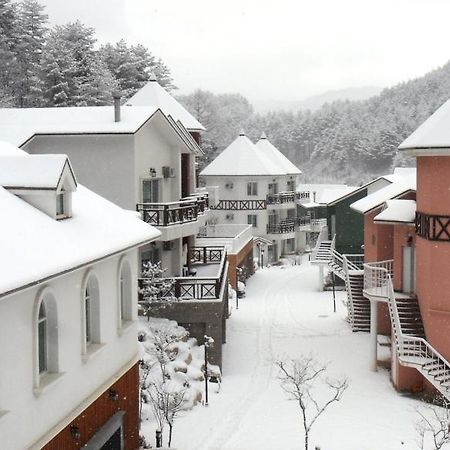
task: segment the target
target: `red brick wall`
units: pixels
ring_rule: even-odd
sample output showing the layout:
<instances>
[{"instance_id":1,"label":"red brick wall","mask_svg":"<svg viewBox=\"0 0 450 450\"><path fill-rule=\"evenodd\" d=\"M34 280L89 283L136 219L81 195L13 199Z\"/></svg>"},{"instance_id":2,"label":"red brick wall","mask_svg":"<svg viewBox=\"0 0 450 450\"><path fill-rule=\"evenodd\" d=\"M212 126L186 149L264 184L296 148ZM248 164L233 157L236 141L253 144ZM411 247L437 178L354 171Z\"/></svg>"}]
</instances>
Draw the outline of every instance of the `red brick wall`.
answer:
<instances>
[{"instance_id":1,"label":"red brick wall","mask_svg":"<svg viewBox=\"0 0 450 450\"><path fill-rule=\"evenodd\" d=\"M135 450L139 448L139 367L137 363L99 397L74 420L47 444L42 448L45 450L71 450L78 449L84 446L103 425L118 411L124 411L124 444L126 450ZM72 437L70 430L71 425L78 427L82 436L77 440ZM110 388L114 390L118 393L119 397L117 401L109 399L109 392Z\"/></svg>"},{"instance_id":2,"label":"red brick wall","mask_svg":"<svg viewBox=\"0 0 450 450\"><path fill-rule=\"evenodd\" d=\"M364 216L364 256L365 262L370 262L381 261L393 258L393 225L387 225L375 224L373 221L374 217L381 212L381 208L378 208L374 211L369 213Z\"/></svg>"}]
</instances>

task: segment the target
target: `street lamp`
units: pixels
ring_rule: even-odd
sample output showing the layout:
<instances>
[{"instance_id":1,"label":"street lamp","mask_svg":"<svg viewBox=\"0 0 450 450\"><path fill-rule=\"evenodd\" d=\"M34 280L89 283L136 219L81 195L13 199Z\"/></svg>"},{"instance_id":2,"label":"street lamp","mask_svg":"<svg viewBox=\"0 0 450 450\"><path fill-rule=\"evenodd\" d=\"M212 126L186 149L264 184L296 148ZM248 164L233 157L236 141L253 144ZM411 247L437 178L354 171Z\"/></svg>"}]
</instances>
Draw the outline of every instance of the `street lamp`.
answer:
<instances>
[{"instance_id":1,"label":"street lamp","mask_svg":"<svg viewBox=\"0 0 450 450\"><path fill-rule=\"evenodd\" d=\"M204 335L204 359L205 359L204 364L204 368L205 390L205 406L208 406L208 373L207 369L208 363L207 359L208 355L208 349L213 346L214 342L214 340L211 336Z\"/></svg>"}]
</instances>

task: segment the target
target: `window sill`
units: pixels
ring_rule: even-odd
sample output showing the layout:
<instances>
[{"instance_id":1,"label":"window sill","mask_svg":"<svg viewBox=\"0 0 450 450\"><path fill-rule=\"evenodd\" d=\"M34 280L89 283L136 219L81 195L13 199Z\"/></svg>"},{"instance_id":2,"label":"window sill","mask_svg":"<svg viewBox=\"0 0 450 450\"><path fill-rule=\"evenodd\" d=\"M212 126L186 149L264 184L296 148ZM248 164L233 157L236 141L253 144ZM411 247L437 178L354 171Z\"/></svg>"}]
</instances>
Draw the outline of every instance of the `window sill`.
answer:
<instances>
[{"instance_id":1,"label":"window sill","mask_svg":"<svg viewBox=\"0 0 450 450\"><path fill-rule=\"evenodd\" d=\"M106 344L98 343L94 343L89 345L88 345L86 349L86 353L82 355L82 361L85 363L89 361L92 358L99 353L105 348Z\"/></svg>"},{"instance_id":2,"label":"window sill","mask_svg":"<svg viewBox=\"0 0 450 450\"><path fill-rule=\"evenodd\" d=\"M34 393L37 397L38 396L46 392L47 391L59 382L64 374L63 372L59 372L55 373L48 373L41 375L40 374L39 382L39 386L34 388Z\"/></svg>"},{"instance_id":3,"label":"window sill","mask_svg":"<svg viewBox=\"0 0 450 450\"><path fill-rule=\"evenodd\" d=\"M120 328L118 328L117 332L119 336L121 336L125 334L134 328L133 326L135 322L130 320L125 320L127 321L122 321Z\"/></svg>"}]
</instances>

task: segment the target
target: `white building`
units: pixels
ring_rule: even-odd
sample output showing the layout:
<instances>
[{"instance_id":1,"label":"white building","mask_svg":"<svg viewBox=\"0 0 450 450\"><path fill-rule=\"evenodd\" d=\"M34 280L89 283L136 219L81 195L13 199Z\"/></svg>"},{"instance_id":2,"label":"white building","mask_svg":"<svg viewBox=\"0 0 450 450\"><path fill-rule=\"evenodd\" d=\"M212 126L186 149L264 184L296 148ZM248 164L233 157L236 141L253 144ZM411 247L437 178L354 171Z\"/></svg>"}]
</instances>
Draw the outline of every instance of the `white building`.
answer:
<instances>
[{"instance_id":1,"label":"white building","mask_svg":"<svg viewBox=\"0 0 450 450\"><path fill-rule=\"evenodd\" d=\"M157 230L77 183L69 159L64 155L28 155L8 144L0 144L0 208L2 215L0 226L0 362L0 425L1 447L10 450L49 448L100 448L107 442L116 449L138 447L138 348L134 321L137 317L137 293L135 288L138 269L138 248L160 237Z\"/></svg>"},{"instance_id":2,"label":"white building","mask_svg":"<svg viewBox=\"0 0 450 450\"><path fill-rule=\"evenodd\" d=\"M144 106L121 106L117 100L115 108L108 106L103 107L0 109L0 140L5 140L32 154L53 153L63 153L68 155L80 181L90 189L125 209L141 211L145 221L158 228L162 235L158 241L142 249L143 260L161 261L169 275L179 276L183 274L183 265L187 262L186 249L194 246L194 237L205 222L208 209L208 197L206 192L196 193L195 157L202 153L197 143L202 126L155 81L151 81L143 89L143 93L149 96L149 101L161 102ZM186 129L183 122L192 127L192 133Z\"/></svg>"},{"instance_id":3,"label":"white building","mask_svg":"<svg viewBox=\"0 0 450 450\"><path fill-rule=\"evenodd\" d=\"M254 236L270 240L272 244L269 248L269 261L277 261L281 255L292 254L302 250L305 245L305 232L301 230L297 215L296 203L298 196L296 189L301 171L294 165L277 149L271 144L264 134L258 142L254 145L242 132L236 140L232 143L215 159L200 174L207 184L219 187L220 200L210 217L219 223L252 224Z\"/></svg>"}]
</instances>

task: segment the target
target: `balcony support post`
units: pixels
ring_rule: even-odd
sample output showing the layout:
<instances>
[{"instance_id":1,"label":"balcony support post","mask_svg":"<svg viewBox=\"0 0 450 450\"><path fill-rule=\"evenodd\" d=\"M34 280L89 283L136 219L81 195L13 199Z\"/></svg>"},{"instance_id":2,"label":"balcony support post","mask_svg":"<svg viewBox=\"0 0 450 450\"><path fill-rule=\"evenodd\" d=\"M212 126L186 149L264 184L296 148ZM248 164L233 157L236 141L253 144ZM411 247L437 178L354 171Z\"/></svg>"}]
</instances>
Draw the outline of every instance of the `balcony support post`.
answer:
<instances>
[{"instance_id":1,"label":"balcony support post","mask_svg":"<svg viewBox=\"0 0 450 450\"><path fill-rule=\"evenodd\" d=\"M319 291L323 291L324 287L324 267L323 265L319 265Z\"/></svg>"},{"instance_id":2,"label":"balcony support post","mask_svg":"<svg viewBox=\"0 0 450 450\"><path fill-rule=\"evenodd\" d=\"M377 352L377 333L378 311L378 305L377 301L371 300L370 303L370 370L376 372L377 370L377 359L378 361Z\"/></svg>"}]
</instances>

